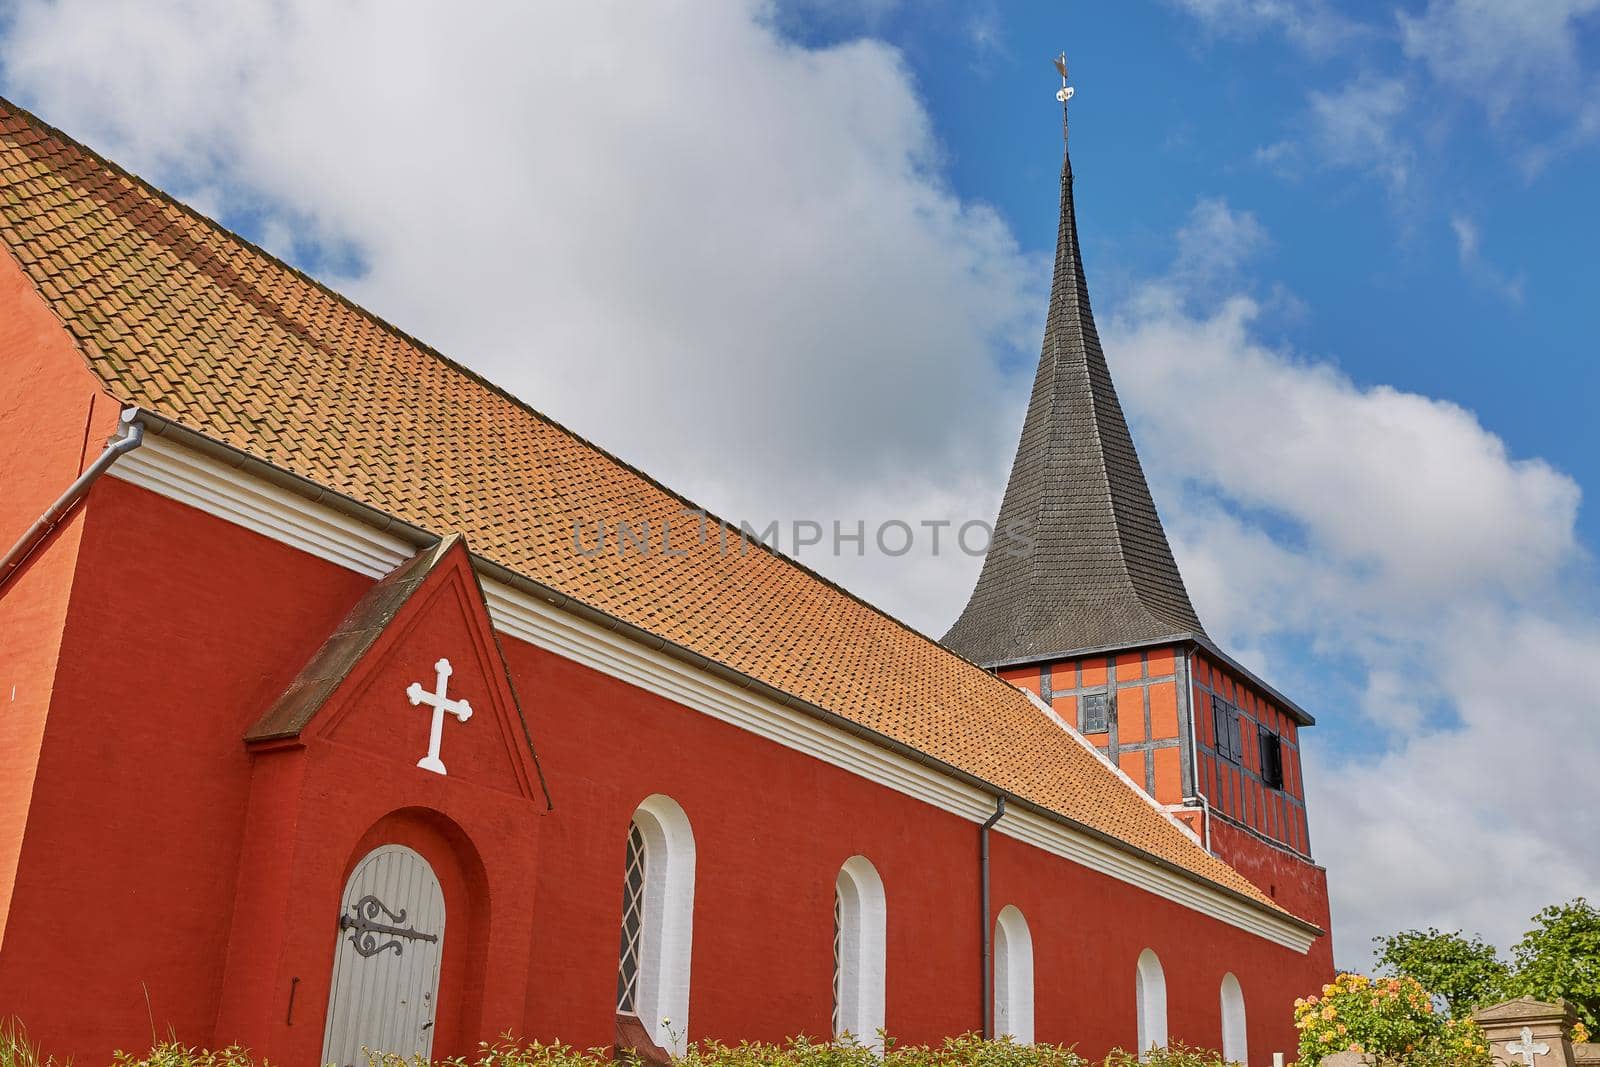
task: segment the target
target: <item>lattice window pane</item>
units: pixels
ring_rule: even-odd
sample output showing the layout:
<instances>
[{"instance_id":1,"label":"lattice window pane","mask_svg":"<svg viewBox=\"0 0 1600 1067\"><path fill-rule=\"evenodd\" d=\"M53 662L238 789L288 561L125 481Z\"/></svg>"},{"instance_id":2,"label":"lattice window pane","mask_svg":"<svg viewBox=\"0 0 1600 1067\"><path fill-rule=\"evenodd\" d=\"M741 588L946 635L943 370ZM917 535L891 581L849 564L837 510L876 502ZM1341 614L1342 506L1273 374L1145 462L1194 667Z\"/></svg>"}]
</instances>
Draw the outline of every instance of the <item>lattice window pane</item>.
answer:
<instances>
[{"instance_id":1,"label":"lattice window pane","mask_svg":"<svg viewBox=\"0 0 1600 1067\"><path fill-rule=\"evenodd\" d=\"M842 897L836 886L834 899L833 920L833 949L832 1006L831 1022L833 1035L838 1038L841 1027L842 973L842 938L843 912Z\"/></svg>"},{"instance_id":2,"label":"lattice window pane","mask_svg":"<svg viewBox=\"0 0 1600 1067\"><path fill-rule=\"evenodd\" d=\"M640 827L634 822L628 836L625 870L617 994L617 1011L637 1015L637 999L640 971L640 958L645 900L646 845Z\"/></svg>"},{"instance_id":3,"label":"lattice window pane","mask_svg":"<svg viewBox=\"0 0 1600 1067\"><path fill-rule=\"evenodd\" d=\"M1109 731L1109 694L1104 692L1085 694L1082 698L1082 733L1097 733Z\"/></svg>"}]
</instances>

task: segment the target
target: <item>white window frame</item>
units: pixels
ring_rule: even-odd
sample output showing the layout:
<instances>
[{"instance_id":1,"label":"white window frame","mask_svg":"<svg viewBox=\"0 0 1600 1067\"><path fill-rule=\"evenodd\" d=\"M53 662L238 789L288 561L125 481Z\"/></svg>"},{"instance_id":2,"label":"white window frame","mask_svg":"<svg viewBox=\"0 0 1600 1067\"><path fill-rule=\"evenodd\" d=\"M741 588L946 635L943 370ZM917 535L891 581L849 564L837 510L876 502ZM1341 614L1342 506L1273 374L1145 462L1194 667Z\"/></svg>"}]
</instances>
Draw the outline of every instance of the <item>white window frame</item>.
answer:
<instances>
[{"instance_id":1,"label":"white window frame","mask_svg":"<svg viewBox=\"0 0 1600 1067\"><path fill-rule=\"evenodd\" d=\"M657 1045L676 1056L684 1053L687 1045L695 870L695 841L689 821L681 806L671 798L657 793L645 799L636 810L631 821L641 830L645 843L644 919L640 937L639 972L635 1002L638 1018Z\"/></svg>"},{"instance_id":2,"label":"white window frame","mask_svg":"<svg viewBox=\"0 0 1600 1067\"><path fill-rule=\"evenodd\" d=\"M1139 955L1136 971L1137 1042L1140 1061L1147 1061L1151 1048L1164 1048L1168 1045L1167 1000L1166 980L1159 958L1153 950L1147 948Z\"/></svg>"},{"instance_id":3,"label":"white window frame","mask_svg":"<svg viewBox=\"0 0 1600 1067\"><path fill-rule=\"evenodd\" d=\"M1023 913L1015 905L1007 905L997 915L994 934L994 1027L996 1036L1009 1036L1021 1044L1032 1044L1034 1040L1034 963L1031 933Z\"/></svg>"},{"instance_id":4,"label":"white window frame","mask_svg":"<svg viewBox=\"0 0 1600 1067\"><path fill-rule=\"evenodd\" d=\"M835 886L838 931L837 971L835 983L835 1041L847 1033L863 1046L881 1052L886 1000L886 900L881 878L871 862L859 855L850 857L840 869Z\"/></svg>"},{"instance_id":5,"label":"white window frame","mask_svg":"<svg viewBox=\"0 0 1600 1067\"><path fill-rule=\"evenodd\" d=\"M1245 1001L1240 983L1233 972L1224 975L1220 985L1220 999L1222 1030L1222 1055L1224 1060L1233 1063L1248 1064L1248 1045Z\"/></svg>"}]
</instances>

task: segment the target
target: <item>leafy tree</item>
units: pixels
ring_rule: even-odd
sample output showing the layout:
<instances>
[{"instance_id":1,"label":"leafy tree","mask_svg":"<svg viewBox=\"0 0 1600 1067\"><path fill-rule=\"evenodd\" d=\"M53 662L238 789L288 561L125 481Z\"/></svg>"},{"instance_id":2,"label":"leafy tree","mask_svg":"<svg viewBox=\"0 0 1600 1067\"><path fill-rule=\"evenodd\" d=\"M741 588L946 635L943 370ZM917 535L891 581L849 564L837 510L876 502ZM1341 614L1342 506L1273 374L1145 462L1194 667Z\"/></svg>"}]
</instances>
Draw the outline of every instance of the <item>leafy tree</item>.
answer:
<instances>
[{"instance_id":1,"label":"leafy tree","mask_svg":"<svg viewBox=\"0 0 1600 1067\"><path fill-rule=\"evenodd\" d=\"M1600 1028L1600 910L1581 897L1565 904L1546 907L1533 918L1534 925L1512 949L1515 971L1509 986L1510 995L1527 995L1548 1001L1561 997L1572 1003L1585 1024L1592 1029Z\"/></svg>"},{"instance_id":2,"label":"leafy tree","mask_svg":"<svg viewBox=\"0 0 1600 1067\"><path fill-rule=\"evenodd\" d=\"M1377 962L1398 976L1414 979L1424 988L1446 1000L1451 1017L1463 1018L1476 1007L1504 999L1512 973L1493 947L1476 936L1466 938L1461 931L1443 932L1431 927L1426 930L1409 930L1373 939L1379 947Z\"/></svg>"}]
</instances>

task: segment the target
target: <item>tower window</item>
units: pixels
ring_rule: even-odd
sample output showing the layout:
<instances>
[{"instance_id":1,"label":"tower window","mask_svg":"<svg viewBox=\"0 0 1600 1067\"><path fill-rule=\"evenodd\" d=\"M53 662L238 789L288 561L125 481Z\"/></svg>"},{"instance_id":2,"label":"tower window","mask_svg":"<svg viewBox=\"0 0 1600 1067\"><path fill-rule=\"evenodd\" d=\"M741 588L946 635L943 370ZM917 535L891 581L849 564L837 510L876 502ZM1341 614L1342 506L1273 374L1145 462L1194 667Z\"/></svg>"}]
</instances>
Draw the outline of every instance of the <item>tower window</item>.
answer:
<instances>
[{"instance_id":1,"label":"tower window","mask_svg":"<svg viewBox=\"0 0 1600 1067\"><path fill-rule=\"evenodd\" d=\"M1214 734L1214 747L1219 757L1237 763L1242 755L1239 716L1237 710L1220 697L1213 696L1212 703Z\"/></svg>"},{"instance_id":2,"label":"tower window","mask_svg":"<svg viewBox=\"0 0 1600 1067\"><path fill-rule=\"evenodd\" d=\"M1283 788L1282 753L1281 739L1275 734L1263 727L1259 734L1261 776L1264 784L1270 788L1279 789Z\"/></svg>"},{"instance_id":3,"label":"tower window","mask_svg":"<svg viewBox=\"0 0 1600 1067\"><path fill-rule=\"evenodd\" d=\"M1081 699L1081 733L1101 733L1109 730L1109 694L1105 692L1085 694Z\"/></svg>"}]
</instances>

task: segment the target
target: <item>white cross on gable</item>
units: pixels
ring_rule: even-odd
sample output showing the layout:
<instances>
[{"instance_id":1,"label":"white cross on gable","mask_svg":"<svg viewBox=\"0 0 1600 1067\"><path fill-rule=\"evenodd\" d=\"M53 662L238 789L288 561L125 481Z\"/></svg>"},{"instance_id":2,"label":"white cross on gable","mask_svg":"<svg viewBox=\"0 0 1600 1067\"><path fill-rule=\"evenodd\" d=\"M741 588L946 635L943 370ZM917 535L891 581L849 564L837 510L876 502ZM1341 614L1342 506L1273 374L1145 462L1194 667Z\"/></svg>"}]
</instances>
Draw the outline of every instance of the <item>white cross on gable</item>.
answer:
<instances>
[{"instance_id":1,"label":"white cross on gable","mask_svg":"<svg viewBox=\"0 0 1600 1067\"><path fill-rule=\"evenodd\" d=\"M413 682L408 687L406 692L412 706L426 703L432 706L433 710L428 753L416 764L420 768L443 775L447 774L445 766L439 757L444 717L447 713L454 716L463 724L471 718L473 711L467 700L451 700L446 697L448 681L453 671L448 659L442 658L436 662L436 690L431 693L425 691L419 683Z\"/></svg>"},{"instance_id":2,"label":"white cross on gable","mask_svg":"<svg viewBox=\"0 0 1600 1067\"><path fill-rule=\"evenodd\" d=\"M1521 1056L1526 1067L1534 1067L1536 1057L1549 1053L1549 1045L1545 1042L1534 1042L1531 1027L1525 1026L1521 1030L1520 1040L1508 1043L1506 1049L1508 1053Z\"/></svg>"}]
</instances>

